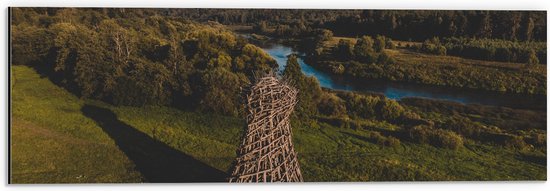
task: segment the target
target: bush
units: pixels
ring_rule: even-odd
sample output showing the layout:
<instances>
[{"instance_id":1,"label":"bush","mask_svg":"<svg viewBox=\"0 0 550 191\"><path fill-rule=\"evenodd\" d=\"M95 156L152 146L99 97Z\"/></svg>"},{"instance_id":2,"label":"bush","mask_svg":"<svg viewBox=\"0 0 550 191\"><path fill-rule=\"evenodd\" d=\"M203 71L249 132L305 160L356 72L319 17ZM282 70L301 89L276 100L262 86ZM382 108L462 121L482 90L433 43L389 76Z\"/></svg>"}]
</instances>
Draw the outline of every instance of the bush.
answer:
<instances>
[{"instance_id":1,"label":"bush","mask_svg":"<svg viewBox=\"0 0 550 191\"><path fill-rule=\"evenodd\" d=\"M436 129L432 134L430 141L433 145L438 146L444 148L453 149L457 149L463 146L463 140L461 136L451 131L440 129Z\"/></svg>"},{"instance_id":2,"label":"bush","mask_svg":"<svg viewBox=\"0 0 550 191\"><path fill-rule=\"evenodd\" d=\"M435 37L434 38L424 41L421 46L416 48L418 50L422 52L431 54L440 55L445 55L447 54L447 50L445 46L444 46L440 43L439 38Z\"/></svg>"},{"instance_id":3,"label":"bush","mask_svg":"<svg viewBox=\"0 0 550 191\"><path fill-rule=\"evenodd\" d=\"M530 65L535 65L539 64L539 59L538 59L536 54L534 50L530 50L529 53L528 59L527 60L527 64Z\"/></svg>"},{"instance_id":4,"label":"bush","mask_svg":"<svg viewBox=\"0 0 550 191\"><path fill-rule=\"evenodd\" d=\"M347 114L346 106L344 101L340 98L334 95L335 94L325 93L323 97L322 97L318 106L319 112L326 115L333 116L343 116Z\"/></svg>"},{"instance_id":5,"label":"bush","mask_svg":"<svg viewBox=\"0 0 550 191\"><path fill-rule=\"evenodd\" d=\"M371 132L369 135L369 137L372 141L381 146L394 147L396 147L400 145L400 140L394 137L390 136L386 137L384 136L379 132Z\"/></svg>"},{"instance_id":6,"label":"bush","mask_svg":"<svg viewBox=\"0 0 550 191\"><path fill-rule=\"evenodd\" d=\"M451 131L446 130L442 129L435 129L431 127L423 125L419 125L409 129L408 134L410 139L414 142L423 144L428 143L431 145L438 147L452 149L456 149L460 148L463 144L463 138L459 135Z\"/></svg>"},{"instance_id":7,"label":"bush","mask_svg":"<svg viewBox=\"0 0 550 191\"><path fill-rule=\"evenodd\" d=\"M372 132L369 134L369 138L371 139L379 145L384 146L386 141L386 137L385 137L379 132Z\"/></svg>"},{"instance_id":8,"label":"bush","mask_svg":"<svg viewBox=\"0 0 550 191\"><path fill-rule=\"evenodd\" d=\"M384 119L389 120L393 120L397 119L403 114L405 110L397 101L389 99L387 99L387 98L378 103L378 110L381 118Z\"/></svg>"},{"instance_id":9,"label":"bush","mask_svg":"<svg viewBox=\"0 0 550 191\"><path fill-rule=\"evenodd\" d=\"M382 64L394 64L395 62L395 60L391 57L385 53L383 52L378 56L377 63Z\"/></svg>"},{"instance_id":10,"label":"bush","mask_svg":"<svg viewBox=\"0 0 550 191\"><path fill-rule=\"evenodd\" d=\"M346 92L338 95L345 101L347 110L349 115L366 119L372 119L377 117L378 110L377 106L381 100L379 97L371 96L367 96L351 92Z\"/></svg>"},{"instance_id":11,"label":"bush","mask_svg":"<svg viewBox=\"0 0 550 191\"><path fill-rule=\"evenodd\" d=\"M373 47L376 52L381 52L385 49L386 45L386 40L384 36L377 36L374 42L374 46Z\"/></svg>"},{"instance_id":12,"label":"bush","mask_svg":"<svg viewBox=\"0 0 550 191\"><path fill-rule=\"evenodd\" d=\"M512 136L512 137L505 141L505 146L512 149L522 150L526 148L527 148L527 144L525 142L523 137L521 136Z\"/></svg>"},{"instance_id":13,"label":"bush","mask_svg":"<svg viewBox=\"0 0 550 191\"><path fill-rule=\"evenodd\" d=\"M391 38L386 37L385 46L386 49L395 49L396 47L396 46L393 42ZM399 42L398 44L400 46L401 46Z\"/></svg>"},{"instance_id":14,"label":"bush","mask_svg":"<svg viewBox=\"0 0 550 191\"><path fill-rule=\"evenodd\" d=\"M400 145L400 140L394 137L390 136L388 136L388 137L384 143L385 146L394 147L396 147Z\"/></svg>"},{"instance_id":15,"label":"bush","mask_svg":"<svg viewBox=\"0 0 550 191\"><path fill-rule=\"evenodd\" d=\"M429 139L430 133L431 128L423 125L418 125L420 126L415 126L409 129L409 130L408 134L410 139L414 142L424 144L428 143Z\"/></svg>"},{"instance_id":16,"label":"bush","mask_svg":"<svg viewBox=\"0 0 550 191\"><path fill-rule=\"evenodd\" d=\"M473 122L469 119L464 117L460 117L458 118L453 118L444 124L443 125L447 128L453 131L466 137L473 138L478 138L482 131L482 127L479 125Z\"/></svg>"},{"instance_id":17,"label":"bush","mask_svg":"<svg viewBox=\"0 0 550 191\"><path fill-rule=\"evenodd\" d=\"M534 137L534 143L537 145L541 146L545 146L547 142L547 138L546 134L542 133L537 133Z\"/></svg>"}]
</instances>

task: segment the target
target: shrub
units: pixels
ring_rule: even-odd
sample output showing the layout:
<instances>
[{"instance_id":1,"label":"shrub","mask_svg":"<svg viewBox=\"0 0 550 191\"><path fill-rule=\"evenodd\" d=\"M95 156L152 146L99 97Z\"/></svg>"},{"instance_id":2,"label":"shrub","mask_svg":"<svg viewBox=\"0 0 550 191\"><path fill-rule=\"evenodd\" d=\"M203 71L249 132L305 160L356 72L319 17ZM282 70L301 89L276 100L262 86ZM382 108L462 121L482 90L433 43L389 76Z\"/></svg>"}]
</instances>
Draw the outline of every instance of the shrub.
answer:
<instances>
[{"instance_id":1,"label":"shrub","mask_svg":"<svg viewBox=\"0 0 550 191\"><path fill-rule=\"evenodd\" d=\"M547 138L546 134L542 133L537 133L534 137L534 142L536 145L545 146L547 142Z\"/></svg>"},{"instance_id":2,"label":"shrub","mask_svg":"<svg viewBox=\"0 0 550 191\"><path fill-rule=\"evenodd\" d=\"M343 116L347 114L346 111L346 106L344 101L340 98L332 94L324 94L324 96L322 97L318 106L319 112L326 115L333 116Z\"/></svg>"},{"instance_id":3,"label":"shrub","mask_svg":"<svg viewBox=\"0 0 550 191\"><path fill-rule=\"evenodd\" d=\"M439 38L435 37L434 38L424 41L420 47L416 47L417 51L419 50L420 51L426 53L438 55L445 55L447 54L447 50L445 46L444 46L440 43Z\"/></svg>"},{"instance_id":4,"label":"shrub","mask_svg":"<svg viewBox=\"0 0 550 191\"><path fill-rule=\"evenodd\" d=\"M378 110L382 119L390 120L394 120L398 118L403 114L405 110L404 109L397 101L389 99L387 99L387 98L378 103Z\"/></svg>"},{"instance_id":5,"label":"shrub","mask_svg":"<svg viewBox=\"0 0 550 191\"><path fill-rule=\"evenodd\" d=\"M385 40L386 40L385 43L385 48L388 49L395 49L396 47L396 46L393 42L391 38L386 37ZM398 44L400 46L401 46L399 42Z\"/></svg>"},{"instance_id":6,"label":"shrub","mask_svg":"<svg viewBox=\"0 0 550 191\"><path fill-rule=\"evenodd\" d=\"M522 136L511 136L510 138L505 141L505 146L509 148L521 150L525 149L527 146L527 145L524 140Z\"/></svg>"},{"instance_id":7,"label":"shrub","mask_svg":"<svg viewBox=\"0 0 550 191\"><path fill-rule=\"evenodd\" d=\"M481 126L471 121L470 119L462 117L458 117L460 118L454 118L450 119L447 123L444 124L447 128L453 131L466 137L474 138L479 137L480 134L482 130Z\"/></svg>"},{"instance_id":8,"label":"shrub","mask_svg":"<svg viewBox=\"0 0 550 191\"><path fill-rule=\"evenodd\" d=\"M461 136L451 131L440 129L435 129L430 138L430 143L431 141L432 145L438 146L444 148L453 149L457 149L463 145L463 140Z\"/></svg>"},{"instance_id":9,"label":"shrub","mask_svg":"<svg viewBox=\"0 0 550 191\"><path fill-rule=\"evenodd\" d=\"M385 49L386 45L386 40L384 36L377 36L374 42L374 44L373 48L374 48L376 52L381 52Z\"/></svg>"},{"instance_id":10,"label":"shrub","mask_svg":"<svg viewBox=\"0 0 550 191\"><path fill-rule=\"evenodd\" d=\"M418 125L413 127L409 129L408 134L410 139L414 142L423 144L428 143L431 145L438 147L452 149L456 149L460 148L463 144L463 138L459 135L451 131L446 130L442 129L435 129L429 126L422 125Z\"/></svg>"},{"instance_id":11,"label":"shrub","mask_svg":"<svg viewBox=\"0 0 550 191\"><path fill-rule=\"evenodd\" d=\"M377 63L382 64L391 64L395 63L395 60L391 57L385 53L383 52L378 56Z\"/></svg>"},{"instance_id":12,"label":"shrub","mask_svg":"<svg viewBox=\"0 0 550 191\"><path fill-rule=\"evenodd\" d=\"M392 136L385 137L379 132L371 132L369 135L369 139L370 139L377 144L381 146L394 147L399 146L400 144L400 140Z\"/></svg>"},{"instance_id":13,"label":"shrub","mask_svg":"<svg viewBox=\"0 0 550 191\"><path fill-rule=\"evenodd\" d=\"M538 59L536 54L534 50L530 50L529 53L527 61L528 66L529 65L535 65L539 64L539 59Z\"/></svg>"},{"instance_id":14,"label":"shrub","mask_svg":"<svg viewBox=\"0 0 550 191\"><path fill-rule=\"evenodd\" d=\"M427 126L422 125L416 126L415 126L409 129L408 135L409 133L409 138L414 142L420 143L423 144L428 143L429 139L430 133L431 128Z\"/></svg>"},{"instance_id":15,"label":"shrub","mask_svg":"<svg viewBox=\"0 0 550 191\"><path fill-rule=\"evenodd\" d=\"M395 147L399 146L400 144L400 140L394 137L390 136L388 136L388 137L384 143L384 146Z\"/></svg>"}]
</instances>

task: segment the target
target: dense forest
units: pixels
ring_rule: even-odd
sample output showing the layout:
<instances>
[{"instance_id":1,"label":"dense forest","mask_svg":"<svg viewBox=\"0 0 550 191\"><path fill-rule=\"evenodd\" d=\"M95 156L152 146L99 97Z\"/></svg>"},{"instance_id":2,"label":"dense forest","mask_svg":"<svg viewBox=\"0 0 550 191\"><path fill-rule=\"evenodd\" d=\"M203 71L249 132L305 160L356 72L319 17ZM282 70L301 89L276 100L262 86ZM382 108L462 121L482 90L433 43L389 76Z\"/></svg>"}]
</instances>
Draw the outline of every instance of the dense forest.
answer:
<instances>
[{"instance_id":1,"label":"dense forest","mask_svg":"<svg viewBox=\"0 0 550 191\"><path fill-rule=\"evenodd\" d=\"M276 66L276 62L257 47L236 36L219 25L204 26L182 19L157 16L121 18L104 12L99 9L88 9L84 10L70 9L57 10L43 9L19 11L15 8L12 21L13 64L29 64L37 68L55 82L85 98L101 99L119 105L138 105L155 104L197 108L236 116L240 87L251 81L253 72L267 72Z\"/></svg>"},{"instance_id":2,"label":"dense forest","mask_svg":"<svg viewBox=\"0 0 550 191\"><path fill-rule=\"evenodd\" d=\"M401 40L424 40L433 36L446 37L498 38L498 39L531 41L530 40L546 41L546 15L544 11L450 11L370 10L276 10L266 10L262 9L250 10L228 9L190 9L180 10L168 9L163 11L167 15L185 17L200 21L215 21L228 25L240 24L251 25L264 25L281 30L282 34L288 29L288 34L299 34L317 28L324 28L334 31L336 35L354 37L366 35L382 35Z\"/></svg>"},{"instance_id":3,"label":"dense forest","mask_svg":"<svg viewBox=\"0 0 550 191\"><path fill-rule=\"evenodd\" d=\"M65 124L36 117L50 112L30 112L34 107L55 108L31 102L33 83L48 84L32 76L31 68L39 74L76 97L73 102L95 104L112 110L124 120L150 136L226 171L234 158L234 148L242 128L243 108L241 90L254 82L255 76L277 70L278 62L251 40L231 30L231 26L245 25L254 35L296 42L295 46L307 54L288 54L285 68L279 76L299 89L298 104L291 120L296 135L296 145L307 181L424 180L458 180L545 179L546 141L546 111L475 105L466 105L452 102L414 98L395 100L373 93L329 90L321 87L317 78L303 74L298 58L302 58L315 67L334 75L344 75L359 81L373 79L527 94L546 94L546 24L546 13L533 11L415 11L347 10L180 9L10 8L11 64L16 71L11 78L27 87L16 89L23 98L15 100L26 107L14 105L18 119L65 128ZM425 59L425 55L453 55L482 60L480 65L448 61L449 57L437 57L444 61ZM472 175L487 166L500 169L495 172ZM464 156L450 166L445 161ZM82 115L81 109L73 105L68 107ZM512 174L519 168L528 169L522 174ZM494 63L487 60L521 63ZM501 161L512 161L502 168ZM84 120L66 119L80 124ZM379 153L369 158L364 153ZM187 126L182 130L170 126ZM56 100L55 96L49 95L48 100ZM67 104L57 100L58 105Z\"/></svg>"}]
</instances>

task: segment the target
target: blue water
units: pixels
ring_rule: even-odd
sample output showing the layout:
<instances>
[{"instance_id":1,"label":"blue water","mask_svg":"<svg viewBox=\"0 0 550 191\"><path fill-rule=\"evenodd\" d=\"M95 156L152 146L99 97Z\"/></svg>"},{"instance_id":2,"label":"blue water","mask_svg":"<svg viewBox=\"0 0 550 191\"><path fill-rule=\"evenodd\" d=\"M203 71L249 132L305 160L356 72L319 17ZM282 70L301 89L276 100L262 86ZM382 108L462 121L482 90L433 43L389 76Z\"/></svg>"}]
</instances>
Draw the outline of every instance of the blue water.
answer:
<instances>
[{"instance_id":1,"label":"blue water","mask_svg":"<svg viewBox=\"0 0 550 191\"><path fill-rule=\"evenodd\" d=\"M430 99L434 99L452 101L467 104L475 104L501 106L516 108L537 109L546 109L546 96L540 96L512 94L506 94L494 92L476 90L449 88L445 87L424 85L405 83L387 82L375 80L358 81L354 80L346 79L341 76L335 76L316 69L304 62L300 57L298 60L304 74L308 76L313 76L317 78L322 87L331 89L340 90L380 93L391 99L399 100L406 97L418 97ZM279 71L283 71L287 60L287 56L293 53L301 55L290 47L275 43L268 44L261 47L276 60L279 65Z\"/></svg>"}]
</instances>

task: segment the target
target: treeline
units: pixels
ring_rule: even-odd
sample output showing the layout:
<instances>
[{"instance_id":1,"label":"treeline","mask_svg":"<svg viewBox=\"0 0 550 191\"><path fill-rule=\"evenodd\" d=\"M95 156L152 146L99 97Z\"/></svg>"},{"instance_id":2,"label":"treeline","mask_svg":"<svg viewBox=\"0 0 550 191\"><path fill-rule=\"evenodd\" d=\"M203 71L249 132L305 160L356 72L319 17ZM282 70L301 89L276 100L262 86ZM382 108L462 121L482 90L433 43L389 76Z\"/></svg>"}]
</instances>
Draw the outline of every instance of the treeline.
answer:
<instances>
[{"instance_id":1,"label":"treeline","mask_svg":"<svg viewBox=\"0 0 550 191\"><path fill-rule=\"evenodd\" d=\"M412 47L414 49L421 52L439 55L453 55L468 58L482 60L508 62L515 62L533 64L546 64L547 53L546 42L537 42L529 41L525 42L494 39L459 38L453 37L440 39L436 37L424 41L422 44Z\"/></svg>"},{"instance_id":2,"label":"treeline","mask_svg":"<svg viewBox=\"0 0 550 191\"><path fill-rule=\"evenodd\" d=\"M384 52L384 49L390 49L395 48L395 46L391 39L383 36L376 36L376 39L369 36L363 36L363 37L356 39L354 44L351 40L343 39L339 40L338 44L329 51L331 55L328 57L334 58L341 61L348 61L352 60L369 63L391 64L396 61ZM334 72L341 74L343 71L343 69ZM327 56L321 54L316 56L325 57Z\"/></svg>"},{"instance_id":3,"label":"treeline","mask_svg":"<svg viewBox=\"0 0 550 191\"><path fill-rule=\"evenodd\" d=\"M478 39L456 38L444 38L442 43L446 48L448 54L461 56L463 57L483 60L487 60L509 62L515 62L536 64L541 63L546 64L547 52L546 42L524 42L510 41L495 39Z\"/></svg>"},{"instance_id":4,"label":"treeline","mask_svg":"<svg viewBox=\"0 0 550 191\"><path fill-rule=\"evenodd\" d=\"M267 72L277 67L276 62L260 48L248 43L223 27L215 24L207 25L196 24L185 19L162 16L155 14L143 17L113 14L123 12L125 9L77 9L11 8L11 27L12 57L13 64L26 64L32 66L58 84L84 98L100 99L118 105L133 105L137 106L150 104L169 105L231 115L238 115L240 107L240 89L249 83L254 73Z\"/></svg>"},{"instance_id":5,"label":"treeline","mask_svg":"<svg viewBox=\"0 0 550 191\"><path fill-rule=\"evenodd\" d=\"M546 11L475 11L471 10L465 11L422 10L322 10L242 9L167 9L164 14L194 19L200 21L216 21L224 24L247 25L257 25L263 22L266 28L277 29L283 31L289 31L288 34L298 34L302 31L306 31L317 28L331 29L335 35L353 37L368 35L372 36L381 35L387 36L395 39L421 41L435 36L446 37L495 38L499 39L529 41L546 41Z\"/></svg>"}]
</instances>

